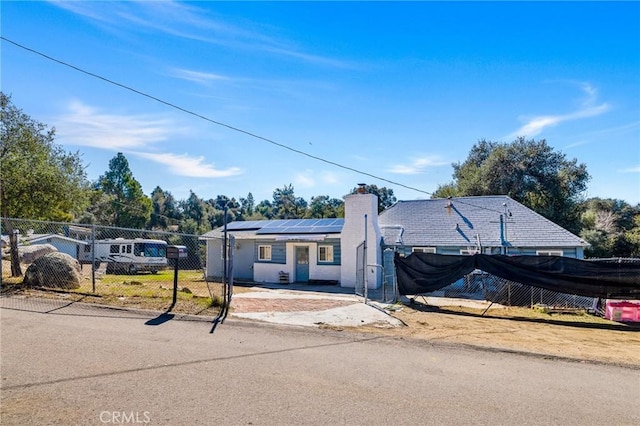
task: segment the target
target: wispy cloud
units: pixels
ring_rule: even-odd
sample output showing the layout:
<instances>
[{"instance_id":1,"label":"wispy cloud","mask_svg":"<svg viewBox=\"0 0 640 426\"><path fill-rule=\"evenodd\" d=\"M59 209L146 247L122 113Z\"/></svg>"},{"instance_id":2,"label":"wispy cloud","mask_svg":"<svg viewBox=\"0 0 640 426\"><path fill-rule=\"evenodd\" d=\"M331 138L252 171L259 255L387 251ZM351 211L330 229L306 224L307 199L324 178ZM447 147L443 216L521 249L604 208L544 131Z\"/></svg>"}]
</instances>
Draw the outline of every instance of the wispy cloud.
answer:
<instances>
[{"instance_id":1,"label":"wispy cloud","mask_svg":"<svg viewBox=\"0 0 640 426\"><path fill-rule=\"evenodd\" d=\"M306 169L296 174L293 180L294 186L306 189L315 188L321 186L330 186L338 184L342 182L341 178L338 173L327 171L323 171L319 172L311 169Z\"/></svg>"},{"instance_id":2,"label":"wispy cloud","mask_svg":"<svg viewBox=\"0 0 640 426\"><path fill-rule=\"evenodd\" d=\"M166 140L171 134L176 132L176 127L169 119L139 115L123 115L105 113L77 101L72 101L68 107L68 112L55 118L56 128L59 138L66 144L99 148L113 150L123 150L144 147Z\"/></svg>"},{"instance_id":3,"label":"wispy cloud","mask_svg":"<svg viewBox=\"0 0 640 426\"><path fill-rule=\"evenodd\" d=\"M581 146L590 144L591 142L583 140L575 142L566 145L565 147L564 145L564 149L568 149L575 148Z\"/></svg>"},{"instance_id":4,"label":"wispy cloud","mask_svg":"<svg viewBox=\"0 0 640 426\"><path fill-rule=\"evenodd\" d=\"M601 129L583 134L584 137L591 136L595 136L612 135L628 133L629 131L633 131L636 129L640 128L640 121L635 121L626 124L608 128Z\"/></svg>"},{"instance_id":5,"label":"wispy cloud","mask_svg":"<svg viewBox=\"0 0 640 426\"><path fill-rule=\"evenodd\" d=\"M326 171L325 171L321 173L321 180L323 184L334 185L340 184L342 181L341 176L337 173Z\"/></svg>"},{"instance_id":6,"label":"wispy cloud","mask_svg":"<svg viewBox=\"0 0 640 426\"><path fill-rule=\"evenodd\" d=\"M386 170L389 172L397 174L412 175L424 173L428 168L448 165L450 164L438 156L425 156L421 157L415 158L410 162L406 164L397 164Z\"/></svg>"},{"instance_id":7,"label":"wispy cloud","mask_svg":"<svg viewBox=\"0 0 640 426\"><path fill-rule=\"evenodd\" d=\"M611 138L615 138L640 128L640 121L636 121L630 123L591 131L576 135L580 140L566 145L563 149L569 149L593 143L593 142L599 138L601 139L603 136L607 136Z\"/></svg>"},{"instance_id":8,"label":"wispy cloud","mask_svg":"<svg viewBox=\"0 0 640 426\"><path fill-rule=\"evenodd\" d=\"M130 153L166 166L169 171L175 175L188 177L203 178L219 178L239 175L243 173L241 169L237 167L232 167L224 170L216 169L215 165L206 163L205 158L201 156L197 157L192 157L186 154L160 153L137 152L133 151Z\"/></svg>"},{"instance_id":9,"label":"wispy cloud","mask_svg":"<svg viewBox=\"0 0 640 426\"><path fill-rule=\"evenodd\" d=\"M216 178L233 176L242 174L242 170L237 167L233 167L221 170L215 168L214 164L208 164L203 156L195 157L184 154L146 152L141 150L149 148L157 148L158 143L170 139L187 132L168 119L140 115L136 116L125 114L113 114L105 113L77 101L73 101L69 106L68 112L56 118L56 128L59 138L66 144L123 152L141 157L162 165L171 173L178 176L182 176L202 178Z\"/></svg>"},{"instance_id":10,"label":"wispy cloud","mask_svg":"<svg viewBox=\"0 0 640 426\"><path fill-rule=\"evenodd\" d=\"M314 175L313 171L309 170L304 171L296 174L293 179L295 187L308 188L312 188L316 186L316 179L312 176Z\"/></svg>"},{"instance_id":11,"label":"wispy cloud","mask_svg":"<svg viewBox=\"0 0 640 426\"><path fill-rule=\"evenodd\" d=\"M639 166L633 167L627 169L623 169L619 171L622 173L640 173L640 164Z\"/></svg>"},{"instance_id":12,"label":"wispy cloud","mask_svg":"<svg viewBox=\"0 0 640 426\"><path fill-rule=\"evenodd\" d=\"M208 84L212 82L219 81L225 81L231 79L227 77L219 74L184 69L173 69L171 72L171 76L181 79L194 82L201 84Z\"/></svg>"},{"instance_id":13,"label":"wispy cloud","mask_svg":"<svg viewBox=\"0 0 640 426\"><path fill-rule=\"evenodd\" d=\"M575 111L564 114L550 115L543 115L523 119L527 122L517 130L507 136L508 138L520 136L531 137L538 135L547 128L557 125L563 122L591 117L598 116L610 110L610 105L607 103L596 104L598 95L597 89L588 83L579 83L581 91L587 96L580 103L579 108Z\"/></svg>"},{"instance_id":14,"label":"wispy cloud","mask_svg":"<svg viewBox=\"0 0 640 426\"><path fill-rule=\"evenodd\" d=\"M142 29L170 35L177 37L230 48L258 51L310 63L339 68L353 68L354 64L342 60L306 52L291 41L271 34L275 32L272 27L256 22L241 22L237 24L231 23L212 15L210 11L194 4L189 4L173 1L111 2L79 1L51 1L51 3L70 12L92 20L105 27L138 30Z\"/></svg>"}]
</instances>

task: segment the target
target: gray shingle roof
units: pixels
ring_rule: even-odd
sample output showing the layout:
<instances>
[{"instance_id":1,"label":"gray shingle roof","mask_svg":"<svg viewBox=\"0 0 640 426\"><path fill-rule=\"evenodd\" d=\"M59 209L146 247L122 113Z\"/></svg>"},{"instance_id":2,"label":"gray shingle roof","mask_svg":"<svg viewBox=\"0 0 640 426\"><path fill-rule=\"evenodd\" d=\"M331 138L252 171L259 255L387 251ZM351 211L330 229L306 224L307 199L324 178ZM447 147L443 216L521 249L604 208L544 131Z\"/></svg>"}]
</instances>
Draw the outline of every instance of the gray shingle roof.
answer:
<instances>
[{"instance_id":1,"label":"gray shingle roof","mask_svg":"<svg viewBox=\"0 0 640 426\"><path fill-rule=\"evenodd\" d=\"M585 247L589 245L582 239L507 196L479 196L475 197L457 197L450 199L436 199L409 201L400 201L380 214L379 220L385 244L393 245L400 238L405 246L475 246L479 237L482 247L500 247L502 242L500 216L505 217L505 207L512 215L506 215L506 239L511 247Z\"/></svg>"}]
</instances>

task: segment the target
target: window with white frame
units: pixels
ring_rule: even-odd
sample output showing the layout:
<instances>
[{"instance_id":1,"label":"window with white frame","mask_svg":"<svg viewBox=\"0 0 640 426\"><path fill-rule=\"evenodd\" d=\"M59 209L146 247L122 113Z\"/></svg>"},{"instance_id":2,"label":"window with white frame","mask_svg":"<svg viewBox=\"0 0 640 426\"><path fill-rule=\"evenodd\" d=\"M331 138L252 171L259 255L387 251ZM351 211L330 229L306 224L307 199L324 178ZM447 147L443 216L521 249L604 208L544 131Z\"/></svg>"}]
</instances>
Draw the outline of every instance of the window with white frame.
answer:
<instances>
[{"instance_id":1,"label":"window with white frame","mask_svg":"<svg viewBox=\"0 0 640 426\"><path fill-rule=\"evenodd\" d=\"M435 254L436 252L436 248L434 247L412 247L412 252L423 253L428 253Z\"/></svg>"},{"instance_id":2,"label":"window with white frame","mask_svg":"<svg viewBox=\"0 0 640 426\"><path fill-rule=\"evenodd\" d=\"M536 253L537 256L563 256L563 251L561 250L537 250Z\"/></svg>"},{"instance_id":3,"label":"window with white frame","mask_svg":"<svg viewBox=\"0 0 640 426\"><path fill-rule=\"evenodd\" d=\"M270 261L271 259L271 245L261 245L259 246L258 247L258 260L263 261Z\"/></svg>"},{"instance_id":4,"label":"window with white frame","mask_svg":"<svg viewBox=\"0 0 640 426\"><path fill-rule=\"evenodd\" d=\"M334 260L333 246L329 245L320 245L318 248L318 258L319 262L333 262Z\"/></svg>"}]
</instances>

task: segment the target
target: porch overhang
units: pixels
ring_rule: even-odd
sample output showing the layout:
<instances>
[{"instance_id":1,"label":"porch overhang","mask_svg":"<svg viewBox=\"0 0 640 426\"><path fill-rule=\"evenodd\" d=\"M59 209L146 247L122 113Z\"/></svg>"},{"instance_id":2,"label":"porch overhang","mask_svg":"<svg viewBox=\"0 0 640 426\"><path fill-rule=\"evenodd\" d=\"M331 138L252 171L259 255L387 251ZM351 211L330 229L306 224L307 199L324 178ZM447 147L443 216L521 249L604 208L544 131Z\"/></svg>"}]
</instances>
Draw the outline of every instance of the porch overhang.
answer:
<instances>
[{"instance_id":1,"label":"porch overhang","mask_svg":"<svg viewBox=\"0 0 640 426\"><path fill-rule=\"evenodd\" d=\"M275 241L323 241L326 239L327 235L279 235L275 237Z\"/></svg>"}]
</instances>

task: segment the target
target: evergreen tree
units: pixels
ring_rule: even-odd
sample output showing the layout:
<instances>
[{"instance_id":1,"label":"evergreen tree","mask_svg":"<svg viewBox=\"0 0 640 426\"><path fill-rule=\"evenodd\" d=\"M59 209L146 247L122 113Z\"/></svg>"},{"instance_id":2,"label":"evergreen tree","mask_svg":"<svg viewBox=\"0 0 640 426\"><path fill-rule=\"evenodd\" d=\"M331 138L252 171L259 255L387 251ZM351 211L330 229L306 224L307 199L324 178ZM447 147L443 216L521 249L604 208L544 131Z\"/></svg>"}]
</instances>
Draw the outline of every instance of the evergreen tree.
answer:
<instances>
[{"instance_id":1,"label":"evergreen tree","mask_svg":"<svg viewBox=\"0 0 640 426\"><path fill-rule=\"evenodd\" d=\"M96 188L109 196L113 196L106 208L107 217L109 217L110 225L121 227L139 229L143 229L149 221L152 210L152 200L143 193L140 183L134 178L129 166L128 161L122 153L118 153L109 163L109 168L106 173L98 178Z\"/></svg>"}]
</instances>

